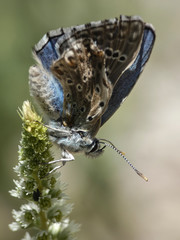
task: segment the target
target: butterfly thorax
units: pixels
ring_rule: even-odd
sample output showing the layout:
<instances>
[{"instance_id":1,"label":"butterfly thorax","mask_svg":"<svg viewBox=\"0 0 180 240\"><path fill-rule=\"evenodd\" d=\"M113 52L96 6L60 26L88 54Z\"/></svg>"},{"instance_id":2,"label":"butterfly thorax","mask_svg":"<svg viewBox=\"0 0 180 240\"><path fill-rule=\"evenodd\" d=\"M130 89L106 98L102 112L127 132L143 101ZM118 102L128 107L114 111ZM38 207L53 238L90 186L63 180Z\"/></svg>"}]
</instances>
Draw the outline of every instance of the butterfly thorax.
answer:
<instances>
[{"instance_id":1,"label":"butterfly thorax","mask_svg":"<svg viewBox=\"0 0 180 240\"><path fill-rule=\"evenodd\" d=\"M72 153L79 152L83 152L88 155L95 156L100 155L98 154L102 153L101 147L99 143L99 140L91 136L89 132L81 129L65 127L63 124L61 126L60 122L55 121L51 121L49 124L48 129L49 135L51 140L58 145L61 149Z\"/></svg>"}]
</instances>

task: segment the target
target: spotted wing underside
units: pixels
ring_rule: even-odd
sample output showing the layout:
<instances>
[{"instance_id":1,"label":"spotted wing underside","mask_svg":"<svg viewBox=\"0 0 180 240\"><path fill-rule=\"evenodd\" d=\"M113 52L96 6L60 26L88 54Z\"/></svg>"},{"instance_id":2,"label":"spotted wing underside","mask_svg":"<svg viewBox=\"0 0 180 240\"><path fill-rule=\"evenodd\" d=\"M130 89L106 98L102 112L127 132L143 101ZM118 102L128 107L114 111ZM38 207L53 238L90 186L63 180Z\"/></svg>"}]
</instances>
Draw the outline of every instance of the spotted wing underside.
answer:
<instances>
[{"instance_id":1,"label":"spotted wing underside","mask_svg":"<svg viewBox=\"0 0 180 240\"><path fill-rule=\"evenodd\" d=\"M81 26L66 29L62 29L67 37L61 38L56 42L56 49L59 54L60 58L54 62L51 68L52 71L63 87L64 95L64 107L63 120L70 126L82 127L86 129L91 129L101 118L108 106L109 101L111 97L113 87L118 79L125 70L135 59L138 53L142 39L144 27L144 23L138 18L119 17L121 19L114 19L98 22L94 22Z\"/></svg>"},{"instance_id":2,"label":"spotted wing underside","mask_svg":"<svg viewBox=\"0 0 180 240\"><path fill-rule=\"evenodd\" d=\"M70 47L62 53L62 57L58 60L54 62L51 68L52 72L60 82L62 86L64 94L64 102L63 109L62 120L64 124L70 127L74 127L83 128L89 130L90 126L96 124L97 120L101 118L102 115L106 109L110 98L112 93L112 86L105 73L105 56L104 52L97 47L92 40L87 39L83 40L79 39L72 42Z\"/></svg>"},{"instance_id":3,"label":"spotted wing underside","mask_svg":"<svg viewBox=\"0 0 180 240\"><path fill-rule=\"evenodd\" d=\"M144 32L145 24L139 17L132 17L120 16L120 18L111 19L68 28L64 28L51 31L45 35L35 47L35 55L37 56L46 72L46 79L53 74L53 80L51 81L53 86L53 100L52 105L56 103L56 112L59 112L59 116L66 126L82 128L89 130L96 126L99 128L101 119L102 118L103 123L115 112L123 98L125 97L132 87L128 86L128 91L121 93L121 97L116 96L122 90L120 82L127 82L125 73L129 72L133 72L131 68L135 66L134 62L140 55L139 51L142 43L146 46L146 41L142 41ZM143 60L140 67L141 69L147 61ZM131 76L131 81L135 82L136 77ZM138 76L142 70L138 70ZM58 88L56 83L61 84Z\"/></svg>"}]
</instances>

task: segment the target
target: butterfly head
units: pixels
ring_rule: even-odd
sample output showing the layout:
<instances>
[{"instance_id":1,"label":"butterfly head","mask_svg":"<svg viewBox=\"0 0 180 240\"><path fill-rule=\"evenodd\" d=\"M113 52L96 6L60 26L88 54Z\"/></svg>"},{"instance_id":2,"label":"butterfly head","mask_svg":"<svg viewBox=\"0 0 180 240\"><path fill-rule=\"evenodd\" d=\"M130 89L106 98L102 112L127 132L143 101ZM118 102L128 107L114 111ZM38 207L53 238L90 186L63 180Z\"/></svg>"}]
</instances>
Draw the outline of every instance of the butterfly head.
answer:
<instances>
[{"instance_id":1,"label":"butterfly head","mask_svg":"<svg viewBox=\"0 0 180 240\"><path fill-rule=\"evenodd\" d=\"M93 157L96 157L103 153L103 151L105 147L105 146L102 147L99 140L100 139L94 138L92 143L90 151L86 152L85 151L86 155Z\"/></svg>"}]
</instances>

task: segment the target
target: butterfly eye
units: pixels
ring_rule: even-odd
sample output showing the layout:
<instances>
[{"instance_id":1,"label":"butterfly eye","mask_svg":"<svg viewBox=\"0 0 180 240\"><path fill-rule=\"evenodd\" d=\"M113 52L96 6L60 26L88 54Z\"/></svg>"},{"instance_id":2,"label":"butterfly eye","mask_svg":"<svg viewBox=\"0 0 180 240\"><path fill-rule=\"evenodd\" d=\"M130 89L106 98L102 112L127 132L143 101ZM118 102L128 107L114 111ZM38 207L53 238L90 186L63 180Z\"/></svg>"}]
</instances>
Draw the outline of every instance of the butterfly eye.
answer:
<instances>
[{"instance_id":1,"label":"butterfly eye","mask_svg":"<svg viewBox=\"0 0 180 240\"><path fill-rule=\"evenodd\" d=\"M101 147L100 144L99 140L95 138L92 143L90 147L90 151L88 152L86 152L86 154L92 157L96 157L100 155L103 151L106 146Z\"/></svg>"}]
</instances>

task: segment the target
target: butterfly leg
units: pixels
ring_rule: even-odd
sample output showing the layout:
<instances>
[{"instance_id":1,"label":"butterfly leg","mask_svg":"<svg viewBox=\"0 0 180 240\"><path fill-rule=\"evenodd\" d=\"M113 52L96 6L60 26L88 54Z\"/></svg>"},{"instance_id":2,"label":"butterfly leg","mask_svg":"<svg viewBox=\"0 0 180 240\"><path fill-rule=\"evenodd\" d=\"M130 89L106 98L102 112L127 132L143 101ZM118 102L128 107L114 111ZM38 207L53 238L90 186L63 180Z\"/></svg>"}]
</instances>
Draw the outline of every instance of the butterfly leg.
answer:
<instances>
[{"instance_id":1,"label":"butterfly leg","mask_svg":"<svg viewBox=\"0 0 180 240\"><path fill-rule=\"evenodd\" d=\"M62 152L62 158L60 159L55 160L48 162L48 164L52 164L60 162L62 162L62 165L57 166L52 169L48 174L49 174L63 167L66 163L67 162L75 160L73 155L66 150L63 149Z\"/></svg>"}]
</instances>

